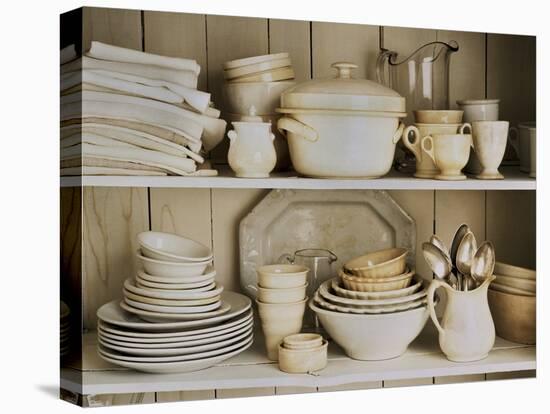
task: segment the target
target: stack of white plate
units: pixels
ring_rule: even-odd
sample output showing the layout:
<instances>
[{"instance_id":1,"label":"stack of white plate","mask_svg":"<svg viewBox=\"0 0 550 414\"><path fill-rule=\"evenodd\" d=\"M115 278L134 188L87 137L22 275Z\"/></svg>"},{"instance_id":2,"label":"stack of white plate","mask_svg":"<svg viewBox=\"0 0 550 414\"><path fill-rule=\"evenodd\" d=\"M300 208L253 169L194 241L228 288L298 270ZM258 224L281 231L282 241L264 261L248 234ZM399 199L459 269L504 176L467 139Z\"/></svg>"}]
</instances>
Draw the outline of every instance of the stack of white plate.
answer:
<instances>
[{"instance_id":1,"label":"stack of white plate","mask_svg":"<svg viewBox=\"0 0 550 414\"><path fill-rule=\"evenodd\" d=\"M136 277L125 281L123 291L124 299L104 305L98 312L101 327L98 331L100 355L105 359L116 364L149 372L182 372L205 368L247 348L252 342L252 322L239 332L226 331L227 323L250 308L250 300L242 295L231 292L223 292L223 287L215 281L216 272L212 266L213 257L210 249L193 240L173 234L157 232L145 232L138 235L139 249L137 256L143 269L138 270ZM105 324L129 328L129 332L154 332L158 339L164 338L163 334L170 333L169 340L158 341L130 340L112 337L116 332L108 332ZM188 331L197 327L203 327L218 332L221 336L209 336L206 344L202 340L202 332ZM127 331L125 335L118 331L118 336L130 336Z\"/></svg>"},{"instance_id":2,"label":"stack of white plate","mask_svg":"<svg viewBox=\"0 0 550 414\"><path fill-rule=\"evenodd\" d=\"M62 301L60 303L60 352L61 358L68 354L69 350L70 338L70 319L69 321L70 314L70 310L68 306Z\"/></svg>"},{"instance_id":3,"label":"stack of white plate","mask_svg":"<svg viewBox=\"0 0 550 414\"><path fill-rule=\"evenodd\" d=\"M224 292L221 296L226 312L200 319L179 320L168 322L150 323L124 310L118 300L103 305L98 311L98 351L100 356L107 361L117 365L145 372L162 373L188 372L208 368L249 348L253 341L253 319L250 299L243 295L232 292Z\"/></svg>"}]
</instances>

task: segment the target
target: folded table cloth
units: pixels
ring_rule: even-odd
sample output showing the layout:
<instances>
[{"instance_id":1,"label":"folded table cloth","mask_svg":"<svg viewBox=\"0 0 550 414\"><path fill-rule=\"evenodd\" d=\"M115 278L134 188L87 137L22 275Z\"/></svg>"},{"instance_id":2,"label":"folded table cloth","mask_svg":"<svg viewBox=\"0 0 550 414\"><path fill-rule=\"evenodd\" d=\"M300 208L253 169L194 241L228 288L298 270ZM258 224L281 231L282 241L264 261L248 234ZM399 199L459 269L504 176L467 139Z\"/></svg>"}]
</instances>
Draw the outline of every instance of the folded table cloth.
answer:
<instances>
[{"instance_id":1,"label":"folded table cloth","mask_svg":"<svg viewBox=\"0 0 550 414\"><path fill-rule=\"evenodd\" d=\"M92 57L99 59L121 62L145 64L177 69L182 70L188 70L193 72L198 76L200 72L200 67L195 60L191 59L171 57L154 54L107 44L97 41L92 41L91 46L87 54Z\"/></svg>"},{"instance_id":2,"label":"folded table cloth","mask_svg":"<svg viewBox=\"0 0 550 414\"><path fill-rule=\"evenodd\" d=\"M90 157L85 156L83 157L78 157L61 160L60 163L61 168L70 168L83 166L94 167L114 168L128 170L133 170L148 171L166 174L166 172L160 168L131 162L114 160L108 160L100 158Z\"/></svg>"},{"instance_id":3,"label":"folded table cloth","mask_svg":"<svg viewBox=\"0 0 550 414\"><path fill-rule=\"evenodd\" d=\"M186 87L196 89L198 80L197 75L191 71L170 69L165 67L156 66L133 63L117 62L105 60L95 59L88 56L84 56L70 62L66 63L61 66L61 74L72 72L79 72L82 70L105 70L120 73L124 73L139 76L144 78L168 81Z\"/></svg>"},{"instance_id":4,"label":"folded table cloth","mask_svg":"<svg viewBox=\"0 0 550 414\"><path fill-rule=\"evenodd\" d=\"M160 111L165 114L173 114L177 119L182 120L191 121L200 125L204 128L202 136L202 142L206 151L213 149L224 137L226 126L226 120L213 118L190 111L177 106L149 99L131 96L98 92L82 91L82 102L93 102L116 103L129 107L145 107L149 110ZM61 101L66 98L69 96L64 96ZM167 115L166 120L171 120ZM166 122L156 122L163 124ZM142 109L141 112L147 112Z\"/></svg>"},{"instance_id":5,"label":"folded table cloth","mask_svg":"<svg viewBox=\"0 0 550 414\"><path fill-rule=\"evenodd\" d=\"M188 157L199 163L204 163L203 157L182 146L147 133L136 134L133 130L117 126L95 123L87 123L77 128L73 128L71 135L62 136L61 143L61 147L64 148L83 142L95 143L99 142L96 138L95 142L85 140L89 137L105 137L119 142L123 144L135 146L147 149L159 151L170 155L182 157ZM108 145L111 144L107 141L103 141Z\"/></svg>"},{"instance_id":6,"label":"folded table cloth","mask_svg":"<svg viewBox=\"0 0 550 414\"><path fill-rule=\"evenodd\" d=\"M121 119L94 117L85 117L81 118L75 118L67 120L61 122L61 138L75 134L74 130L80 130L84 124L96 124L116 126L129 129L133 134L146 137L150 136L154 136L159 138L188 148L193 152L197 154L199 153L202 145L200 141L192 141L184 136L174 132L161 126L139 122Z\"/></svg>"}]
</instances>

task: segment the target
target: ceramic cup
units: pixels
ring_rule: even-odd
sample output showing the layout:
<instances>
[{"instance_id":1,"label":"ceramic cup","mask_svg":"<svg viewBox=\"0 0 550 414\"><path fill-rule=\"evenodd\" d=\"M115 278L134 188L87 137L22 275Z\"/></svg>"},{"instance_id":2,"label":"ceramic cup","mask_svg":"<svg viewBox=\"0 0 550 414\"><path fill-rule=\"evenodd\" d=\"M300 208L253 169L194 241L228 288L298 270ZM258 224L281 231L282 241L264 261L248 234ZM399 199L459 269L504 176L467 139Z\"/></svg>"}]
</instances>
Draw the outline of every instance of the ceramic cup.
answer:
<instances>
[{"instance_id":1,"label":"ceramic cup","mask_svg":"<svg viewBox=\"0 0 550 414\"><path fill-rule=\"evenodd\" d=\"M479 100L457 100L458 108L464 111L463 120L465 122L471 122L484 120L489 121L495 121L499 119L499 99L483 99Z\"/></svg>"},{"instance_id":2,"label":"ceramic cup","mask_svg":"<svg viewBox=\"0 0 550 414\"><path fill-rule=\"evenodd\" d=\"M472 129L473 147L476 155L480 163L482 171L475 177L479 179L503 179L504 177L499 173L498 168L502 161L506 147L509 127L509 121L474 121L472 124Z\"/></svg>"},{"instance_id":3,"label":"ceramic cup","mask_svg":"<svg viewBox=\"0 0 550 414\"><path fill-rule=\"evenodd\" d=\"M468 160L470 148L472 145L472 134L434 134L433 136L429 135L425 137L421 141L421 148L432 160L441 173L435 176L434 179L445 180L463 180L467 177L461 173Z\"/></svg>"},{"instance_id":4,"label":"ceramic cup","mask_svg":"<svg viewBox=\"0 0 550 414\"><path fill-rule=\"evenodd\" d=\"M413 112L416 123L437 124L448 124L461 123L463 118L463 110L417 110Z\"/></svg>"},{"instance_id":5,"label":"ceramic cup","mask_svg":"<svg viewBox=\"0 0 550 414\"><path fill-rule=\"evenodd\" d=\"M431 124L417 123L413 126L407 127L404 131L402 137L403 144L412 152L416 159L416 169L414 176L418 178L424 178L433 179L440 172L429 155L422 150L420 143L421 139L426 136L436 134L453 134L458 133L463 134L467 127L471 129L471 125L467 123L461 124Z\"/></svg>"}]
</instances>

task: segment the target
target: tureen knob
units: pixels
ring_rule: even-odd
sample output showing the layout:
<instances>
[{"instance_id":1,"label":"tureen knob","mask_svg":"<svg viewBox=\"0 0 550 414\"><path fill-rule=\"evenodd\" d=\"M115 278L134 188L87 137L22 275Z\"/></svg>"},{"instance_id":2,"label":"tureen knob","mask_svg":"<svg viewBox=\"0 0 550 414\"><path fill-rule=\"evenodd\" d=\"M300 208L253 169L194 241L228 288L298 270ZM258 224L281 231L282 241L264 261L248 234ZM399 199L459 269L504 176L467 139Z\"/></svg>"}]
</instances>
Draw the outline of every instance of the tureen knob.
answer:
<instances>
[{"instance_id":1,"label":"tureen knob","mask_svg":"<svg viewBox=\"0 0 550 414\"><path fill-rule=\"evenodd\" d=\"M359 66L355 64L350 62L336 62L331 65L331 67L336 68L338 72L337 73L337 78L342 79L347 79L351 78L351 70L356 68Z\"/></svg>"}]
</instances>

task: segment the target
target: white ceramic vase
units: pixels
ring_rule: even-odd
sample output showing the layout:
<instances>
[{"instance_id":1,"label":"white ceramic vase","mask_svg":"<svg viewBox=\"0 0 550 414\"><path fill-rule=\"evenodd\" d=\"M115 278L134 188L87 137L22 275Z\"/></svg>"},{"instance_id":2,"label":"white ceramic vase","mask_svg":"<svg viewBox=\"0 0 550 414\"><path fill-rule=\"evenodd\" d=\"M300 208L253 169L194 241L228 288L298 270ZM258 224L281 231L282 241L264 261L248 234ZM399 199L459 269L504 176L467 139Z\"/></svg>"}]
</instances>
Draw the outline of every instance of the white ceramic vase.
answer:
<instances>
[{"instance_id":1,"label":"white ceramic vase","mask_svg":"<svg viewBox=\"0 0 550 414\"><path fill-rule=\"evenodd\" d=\"M480 360L487 357L494 344L495 338L495 327L489 307L487 297L489 284L496 278L492 275L483 282L478 288L466 292L453 289L448 284L437 279L433 280L428 290L428 305L431 318L439 332L439 340L440 348L449 360L457 362L467 362ZM447 302L441 323L438 319L435 311L434 294L439 287L447 289Z\"/></svg>"}]
</instances>

